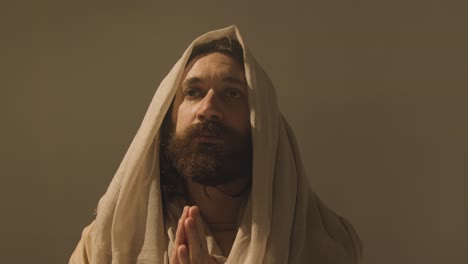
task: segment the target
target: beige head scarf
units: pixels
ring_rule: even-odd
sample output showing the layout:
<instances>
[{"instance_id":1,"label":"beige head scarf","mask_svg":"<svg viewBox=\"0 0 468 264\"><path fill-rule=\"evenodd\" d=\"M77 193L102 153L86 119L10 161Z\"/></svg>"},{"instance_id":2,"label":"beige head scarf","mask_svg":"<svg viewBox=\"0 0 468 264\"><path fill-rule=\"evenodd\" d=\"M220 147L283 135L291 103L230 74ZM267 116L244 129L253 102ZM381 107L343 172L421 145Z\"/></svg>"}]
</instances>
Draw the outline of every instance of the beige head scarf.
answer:
<instances>
[{"instance_id":1,"label":"beige head scarf","mask_svg":"<svg viewBox=\"0 0 468 264\"><path fill-rule=\"evenodd\" d=\"M360 241L351 224L327 208L312 191L304 171L298 148L293 133L279 111L274 88L270 80L251 55L237 28L232 26L207 33L192 42L183 55L160 85L152 101L141 126L123 160L107 191L98 204L96 221L83 232L83 236L69 263L112 263L117 264L140 263L167 263L168 244L163 215L159 178L159 157L158 132L164 117L176 93L184 68L194 46L227 36L237 39L244 48L244 59L250 109L253 146L253 176L251 196L246 206L244 215L231 251L226 262L231 264L288 263L360 263L362 249Z\"/></svg>"}]
</instances>

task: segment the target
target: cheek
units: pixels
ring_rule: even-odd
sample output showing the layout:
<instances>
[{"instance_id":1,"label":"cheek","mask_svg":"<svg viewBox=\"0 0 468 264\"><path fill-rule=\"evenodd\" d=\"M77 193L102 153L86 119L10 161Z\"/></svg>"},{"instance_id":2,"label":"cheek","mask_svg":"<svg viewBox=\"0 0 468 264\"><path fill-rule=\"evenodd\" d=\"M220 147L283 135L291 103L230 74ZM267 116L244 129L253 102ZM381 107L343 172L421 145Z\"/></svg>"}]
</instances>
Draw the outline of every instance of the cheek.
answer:
<instances>
[{"instance_id":1,"label":"cheek","mask_svg":"<svg viewBox=\"0 0 468 264\"><path fill-rule=\"evenodd\" d=\"M237 111L238 115L235 118L236 122L235 120L236 125L235 125L237 130L244 135L248 134L249 133L251 128L250 119L250 112L247 106L247 109L243 109L239 111Z\"/></svg>"},{"instance_id":2,"label":"cheek","mask_svg":"<svg viewBox=\"0 0 468 264\"><path fill-rule=\"evenodd\" d=\"M187 106L182 103L179 107L177 113L176 111L177 115L175 118L174 125L175 123L175 129L176 133L179 133L184 130L187 126L191 125L194 119L195 115L192 107Z\"/></svg>"},{"instance_id":3,"label":"cheek","mask_svg":"<svg viewBox=\"0 0 468 264\"><path fill-rule=\"evenodd\" d=\"M244 130L245 134L246 134L250 133L251 127L250 116L250 112L247 112L246 116L243 121L244 123Z\"/></svg>"}]
</instances>

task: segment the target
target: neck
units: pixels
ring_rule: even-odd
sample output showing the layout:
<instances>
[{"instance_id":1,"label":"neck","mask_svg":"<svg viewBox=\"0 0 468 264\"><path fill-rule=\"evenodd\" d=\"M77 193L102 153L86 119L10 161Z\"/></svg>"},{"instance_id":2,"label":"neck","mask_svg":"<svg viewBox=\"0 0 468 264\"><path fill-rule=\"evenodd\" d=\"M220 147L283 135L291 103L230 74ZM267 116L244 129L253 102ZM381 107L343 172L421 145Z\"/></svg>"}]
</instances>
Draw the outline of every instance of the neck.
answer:
<instances>
[{"instance_id":1,"label":"neck","mask_svg":"<svg viewBox=\"0 0 468 264\"><path fill-rule=\"evenodd\" d=\"M250 179L246 178L241 178L231 183L217 186L218 187L209 186L205 188L205 185L189 181L186 181L186 185L188 193L193 203L199 207L201 214L208 225L213 224L237 224L239 216L239 211L242 204L248 197L250 190L246 190L248 187ZM232 197L232 195L236 195L242 193L237 197Z\"/></svg>"}]
</instances>

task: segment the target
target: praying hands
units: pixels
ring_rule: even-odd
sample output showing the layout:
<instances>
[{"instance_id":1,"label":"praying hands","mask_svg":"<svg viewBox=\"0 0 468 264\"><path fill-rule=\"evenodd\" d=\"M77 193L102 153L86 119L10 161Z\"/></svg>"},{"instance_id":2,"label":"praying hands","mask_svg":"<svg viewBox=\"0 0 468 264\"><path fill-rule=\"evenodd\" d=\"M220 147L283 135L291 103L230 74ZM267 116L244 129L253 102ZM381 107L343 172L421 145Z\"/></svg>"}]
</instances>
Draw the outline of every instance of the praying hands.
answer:
<instances>
[{"instance_id":1,"label":"praying hands","mask_svg":"<svg viewBox=\"0 0 468 264\"><path fill-rule=\"evenodd\" d=\"M170 264L216 264L209 255L206 241L204 228L201 217L199 208L196 206L185 206L182 215L179 219L175 239L172 255L170 259Z\"/></svg>"}]
</instances>

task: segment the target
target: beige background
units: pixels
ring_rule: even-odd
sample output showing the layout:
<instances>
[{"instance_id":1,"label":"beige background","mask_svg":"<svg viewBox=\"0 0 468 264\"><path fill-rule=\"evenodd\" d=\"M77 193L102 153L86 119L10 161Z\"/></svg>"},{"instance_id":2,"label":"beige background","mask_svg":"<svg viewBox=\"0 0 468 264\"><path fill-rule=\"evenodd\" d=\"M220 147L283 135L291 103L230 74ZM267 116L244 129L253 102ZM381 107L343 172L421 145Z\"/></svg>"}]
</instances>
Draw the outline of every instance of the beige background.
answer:
<instances>
[{"instance_id":1,"label":"beige background","mask_svg":"<svg viewBox=\"0 0 468 264\"><path fill-rule=\"evenodd\" d=\"M105 4L100 1L37 1L33 4L0 4L1 52L2 151L0 254L0 263L65 263L79 239L82 228L94 218L93 211L137 130L156 87L192 40L204 32L233 24L238 25L252 51L272 79L277 89L282 110L296 132L308 173L317 192L330 207L351 219L365 243L366 264L425 263L468 263L468 193L468 118L468 7L465 1L333 1L325 0L296 2L274 1L246 4L241 1L147 1L118 4L114 1Z\"/></svg>"}]
</instances>

